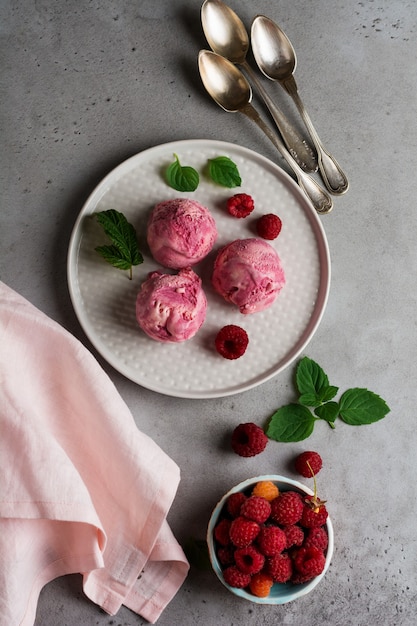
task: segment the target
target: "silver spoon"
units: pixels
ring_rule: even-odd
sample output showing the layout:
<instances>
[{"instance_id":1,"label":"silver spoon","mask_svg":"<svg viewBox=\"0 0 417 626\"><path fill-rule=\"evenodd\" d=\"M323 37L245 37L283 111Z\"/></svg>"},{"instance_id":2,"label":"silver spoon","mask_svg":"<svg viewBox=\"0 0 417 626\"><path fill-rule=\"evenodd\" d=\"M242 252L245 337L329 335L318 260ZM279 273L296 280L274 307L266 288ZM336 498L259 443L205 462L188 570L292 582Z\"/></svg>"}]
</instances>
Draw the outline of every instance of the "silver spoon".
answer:
<instances>
[{"instance_id":1,"label":"silver spoon","mask_svg":"<svg viewBox=\"0 0 417 626\"><path fill-rule=\"evenodd\" d=\"M317 162L315 154L309 145L298 133L290 122L276 106L269 96L246 60L246 56L249 48L249 36L243 23L233 10L220 0L205 0L201 9L201 18L203 30L207 40L212 50L232 62L242 66L262 97L270 112L279 130L285 144L292 155L304 171L317 171Z\"/></svg>"},{"instance_id":2,"label":"silver spoon","mask_svg":"<svg viewBox=\"0 0 417 626\"><path fill-rule=\"evenodd\" d=\"M315 180L303 171L288 151L279 137L265 123L251 104L252 92L250 85L243 74L233 63L221 56L211 51L201 50L198 56L198 65L203 84L210 95L218 105L228 112L240 112L244 114L261 128L274 145L280 152L295 175L299 185L309 198L317 212L322 214L330 212L333 205L332 200L325 190L321 188Z\"/></svg>"},{"instance_id":3,"label":"silver spoon","mask_svg":"<svg viewBox=\"0 0 417 626\"><path fill-rule=\"evenodd\" d=\"M318 154L319 171L328 190L334 194L342 194L346 192L349 184L345 174L335 159L324 147L298 94L298 89L293 74L297 62L294 49L288 38L275 22L264 16L258 15L252 20L251 35L252 50L256 61L263 74L270 79L279 82L293 99L309 132Z\"/></svg>"}]
</instances>

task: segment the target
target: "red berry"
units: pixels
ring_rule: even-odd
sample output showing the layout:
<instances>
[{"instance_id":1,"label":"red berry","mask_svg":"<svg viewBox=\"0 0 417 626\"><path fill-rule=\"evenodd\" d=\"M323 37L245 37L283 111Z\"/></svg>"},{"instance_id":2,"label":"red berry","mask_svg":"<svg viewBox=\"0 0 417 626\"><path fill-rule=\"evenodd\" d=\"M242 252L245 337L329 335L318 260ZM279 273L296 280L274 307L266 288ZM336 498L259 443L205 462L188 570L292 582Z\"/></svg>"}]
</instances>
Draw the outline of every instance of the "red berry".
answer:
<instances>
[{"instance_id":1,"label":"red berry","mask_svg":"<svg viewBox=\"0 0 417 626\"><path fill-rule=\"evenodd\" d=\"M252 457L262 452L266 447L268 439L262 428L254 423L244 423L239 425L238 425L232 433L231 444L233 451L237 454L244 457Z\"/></svg>"},{"instance_id":2,"label":"red berry","mask_svg":"<svg viewBox=\"0 0 417 626\"><path fill-rule=\"evenodd\" d=\"M259 524L253 521L240 516L231 522L230 531L229 530L230 539L234 546L241 548L249 546L259 534L260 528Z\"/></svg>"},{"instance_id":3,"label":"red berry","mask_svg":"<svg viewBox=\"0 0 417 626\"><path fill-rule=\"evenodd\" d=\"M236 194L227 200L227 209L230 215L234 217L241 218L247 217L254 209L254 203L253 198L249 195L244 193Z\"/></svg>"},{"instance_id":4,"label":"red berry","mask_svg":"<svg viewBox=\"0 0 417 626\"><path fill-rule=\"evenodd\" d=\"M230 516L234 518L239 516L241 507L243 503L247 498L243 492L237 492L230 495L228 499L226 504L226 508Z\"/></svg>"},{"instance_id":5,"label":"red berry","mask_svg":"<svg viewBox=\"0 0 417 626\"><path fill-rule=\"evenodd\" d=\"M303 547L307 547L314 546L324 551L327 549L328 543L328 536L326 530L322 527L314 527L309 529L306 537L303 544Z\"/></svg>"},{"instance_id":6,"label":"red berry","mask_svg":"<svg viewBox=\"0 0 417 626\"><path fill-rule=\"evenodd\" d=\"M316 547L312 546L307 548L303 547L296 550L293 556L293 563L296 571L303 576L307 576L314 577L320 574L323 570L325 566L325 557L323 551Z\"/></svg>"},{"instance_id":7,"label":"red berry","mask_svg":"<svg viewBox=\"0 0 417 626\"><path fill-rule=\"evenodd\" d=\"M214 530L214 536L215 540L223 546L227 546L230 542L230 538L229 533L231 524L230 520L223 518L216 526Z\"/></svg>"},{"instance_id":8,"label":"red berry","mask_svg":"<svg viewBox=\"0 0 417 626\"><path fill-rule=\"evenodd\" d=\"M249 584L249 588L252 594L258 597L267 597L269 594L274 581L271 576L261 571L260 573L253 575Z\"/></svg>"},{"instance_id":9,"label":"red berry","mask_svg":"<svg viewBox=\"0 0 417 626\"><path fill-rule=\"evenodd\" d=\"M288 581L291 577L292 573L292 563L291 559L287 553L281 553L267 559L266 570L268 574L270 574L274 581L275 582L284 583Z\"/></svg>"},{"instance_id":10,"label":"red berry","mask_svg":"<svg viewBox=\"0 0 417 626\"><path fill-rule=\"evenodd\" d=\"M286 548L288 549L293 546L302 546L304 539L304 532L300 526L294 524L292 525L284 526L282 529L286 537Z\"/></svg>"},{"instance_id":11,"label":"red berry","mask_svg":"<svg viewBox=\"0 0 417 626\"><path fill-rule=\"evenodd\" d=\"M271 518L280 525L289 525L297 523L301 518L304 506L301 495L299 493L292 491L287 491L281 493L271 504Z\"/></svg>"},{"instance_id":12,"label":"red berry","mask_svg":"<svg viewBox=\"0 0 417 626\"><path fill-rule=\"evenodd\" d=\"M239 570L245 573L252 575L256 573L260 572L264 565L265 557L252 545L251 545L244 548L236 549L234 555L235 563Z\"/></svg>"},{"instance_id":13,"label":"red berry","mask_svg":"<svg viewBox=\"0 0 417 626\"><path fill-rule=\"evenodd\" d=\"M276 239L281 231L282 225L281 219L277 215L273 214L266 214L257 219L256 226L258 235L264 239L271 240Z\"/></svg>"},{"instance_id":14,"label":"red berry","mask_svg":"<svg viewBox=\"0 0 417 626\"><path fill-rule=\"evenodd\" d=\"M226 359L233 360L241 357L246 351L249 341L248 335L244 329L236 325L230 324L232 325L227 325L220 329L215 338L215 346L218 353Z\"/></svg>"},{"instance_id":15,"label":"red berry","mask_svg":"<svg viewBox=\"0 0 417 626\"><path fill-rule=\"evenodd\" d=\"M287 542L286 536L282 529L277 526L263 526L257 538L257 544L260 550L265 556L270 557L280 553L286 548Z\"/></svg>"},{"instance_id":16,"label":"red berry","mask_svg":"<svg viewBox=\"0 0 417 626\"><path fill-rule=\"evenodd\" d=\"M304 477L310 478L318 473L322 467L322 460L320 456L317 452L311 451L306 451L297 456L295 460L295 467L296 471Z\"/></svg>"},{"instance_id":17,"label":"red berry","mask_svg":"<svg viewBox=\"0 0 417 626\"><path fill-rule=\"evenodd\" d=\"M265 499L261 497L255 496L249 496L242 505L240 510L240 514L245 517L254 521L260 524L264 523L270 515L271 511L271 506L269 502Z\"/></svg>"},{"instance_id":18,"label":"red berry","mask_svg":"<svg viewBox=\"0 0 417 626\"><path fill-rule=\"evenodd\" d=\"M223 571L223 577L226 583L232 587L239 588L244 588L248 586L250 582L251 578L250 574L244 573L238 569L235 565L231 565Z\"/></svg>"},{"instance_id":19,"label":"red berry","mask_svg":"<svg viewBox=\"0 0 417 626\"><path fill-rule=\"evenodd\" d=\"M223 567L225 567L234 564L234 548L230 545L228 546L222 547L217 550L217 556L219 561Z\"/></svg>"},{"instance_id":20,"label":"red berry","mask_svg":"<svg viewBox=\"0 0 417 626\"><path fill-rule=\"evenodd\" d=\"M304 528L308 528L319 527L323 526L326 522L328 515L325 505L321 503L319 499L312 496L306 496L306 502L303 507L300 523Z\"/></svg>"}]
</instances>

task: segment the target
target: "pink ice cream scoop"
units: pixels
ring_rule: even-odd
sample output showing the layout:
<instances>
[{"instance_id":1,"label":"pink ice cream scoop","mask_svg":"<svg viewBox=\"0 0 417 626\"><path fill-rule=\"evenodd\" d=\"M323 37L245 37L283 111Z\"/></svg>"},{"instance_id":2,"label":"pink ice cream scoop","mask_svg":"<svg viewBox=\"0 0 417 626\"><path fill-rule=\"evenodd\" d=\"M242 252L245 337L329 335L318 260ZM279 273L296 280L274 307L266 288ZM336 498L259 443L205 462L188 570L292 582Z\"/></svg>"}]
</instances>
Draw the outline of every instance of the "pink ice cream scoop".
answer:
<instances>
[{"instance_id":1,"label":"pink ice cream scoop","mask_svg":"<svg viewBox=\"0 0 417 626\"><path fill-rule=\"evenodd\" d=\"M165 274L159 271L152 271L142 284L136 300L136 317L139 325L148 336L160 342L182 342L194 336L205 320L207 305L207 300L202 285L200 277L190 269L181 269L177 275Z\"/></svg>"},{"instance_id":2,"label":"pink ice cream scoop","mask_svg":"<svg viewBox=\"0 0 417 626\"><path fill-rule=\"evenodd\" d=\"M265 241L257 238L236 240L223 247L217 255L212 276L212 283L215 290L229 302L238 306L241 313L246 314L257 312L263 310L271 305L282 288L285 284L285 276L279 256L273 247Z\"/></svg>"},{"instance_id":3,"label":"pink ice cream scoop","mask_svg":"<svg viewBox=\"0 0 417 626\"><path fill-rule=\"evenodd\" d=\"M216 223L209 210L198 202L190 199L178 198L161 202L155 206L149 218L147 230L147 241L154 259L163 266L174 269L190 267L202 260L211 251L217 236Z\"/></svg>"}]
</instances>

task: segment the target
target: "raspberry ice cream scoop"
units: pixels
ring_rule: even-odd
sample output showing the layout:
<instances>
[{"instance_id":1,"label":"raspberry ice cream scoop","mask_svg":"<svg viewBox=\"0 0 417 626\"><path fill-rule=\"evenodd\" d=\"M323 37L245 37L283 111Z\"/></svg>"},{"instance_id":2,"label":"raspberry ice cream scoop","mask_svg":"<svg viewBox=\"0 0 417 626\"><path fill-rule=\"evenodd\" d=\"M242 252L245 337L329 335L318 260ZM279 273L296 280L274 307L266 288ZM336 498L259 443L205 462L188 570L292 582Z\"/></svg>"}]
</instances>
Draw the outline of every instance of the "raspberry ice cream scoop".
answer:
<instances>
[{"instance_id":1,"label":"raspberry ice cream scoop","mask_svg":"<svg viewBox=\"0 0 417 626\"><path fill-rule=\"evenodd\" d=\"M263 240L254 238L236 240L223 247L217 255L212 276L212 283L215 290L229 302L235 304L244 315L264 310L272 304L285 283L285 276L278 254L270 244Z\"/></svg>"},{"instance_id":2,"label":"raspberry ice cream scoop","mask_svg":"<svg viewBox=\"0 0 417 626\"><path fill-rule=\"evenodd\" d=\"M142 284L136 300L136 316L138 324L149 337L158 341L175 343L184 341L194 336L204 322L207 308L207 300L199 276L190 269L182 269L175 275L165 274L159 271L152 271Z\"/></svg>"},{"instance_id":3,"label":"raspberry ice cream scoop","mask_svg":"<svg viewBox=\"0 0 417 626\"><path fill-rule=\"evenodd\" d=\"M178 198L161 202L155 206L149 218L147 230L147 241L154 259L163 266L173 269L179 269L193 266L200 261L211 251L217 236L216 223L209 210L198 202L190 199Z\"/></svg>"}]
</instances>

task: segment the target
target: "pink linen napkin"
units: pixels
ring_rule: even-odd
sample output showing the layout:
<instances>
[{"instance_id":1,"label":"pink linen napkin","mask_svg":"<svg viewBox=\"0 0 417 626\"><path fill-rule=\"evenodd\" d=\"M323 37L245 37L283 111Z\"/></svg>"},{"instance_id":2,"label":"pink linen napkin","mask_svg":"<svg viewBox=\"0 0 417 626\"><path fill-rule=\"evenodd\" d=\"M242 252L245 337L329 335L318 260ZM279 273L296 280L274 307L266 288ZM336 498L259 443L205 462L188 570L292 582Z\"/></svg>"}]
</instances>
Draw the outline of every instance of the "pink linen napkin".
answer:
<instances>
[{"instance_id":1,"label":"pink linen napkin","mask_svg":"<svg viewBox=\"0 0 417 626\"><path fill-rule=\"evenodd\" d=\"M111 381L88 350L69 333L0 281L0 415L1 419L0 544L0 624L9 626L34 624L40 589L57 576L78 572L83 574L84 594L113 616L123 604L153 624L183 583L188 571L189 565L166 520L179 483L179 468L150 438L138 430L131 414Z\"/></svg>"}]
</instances>

